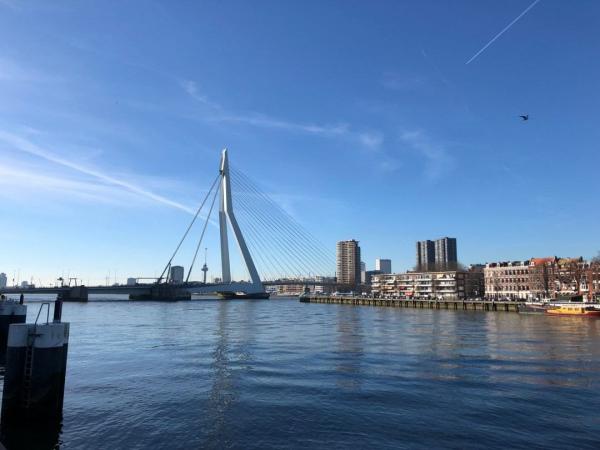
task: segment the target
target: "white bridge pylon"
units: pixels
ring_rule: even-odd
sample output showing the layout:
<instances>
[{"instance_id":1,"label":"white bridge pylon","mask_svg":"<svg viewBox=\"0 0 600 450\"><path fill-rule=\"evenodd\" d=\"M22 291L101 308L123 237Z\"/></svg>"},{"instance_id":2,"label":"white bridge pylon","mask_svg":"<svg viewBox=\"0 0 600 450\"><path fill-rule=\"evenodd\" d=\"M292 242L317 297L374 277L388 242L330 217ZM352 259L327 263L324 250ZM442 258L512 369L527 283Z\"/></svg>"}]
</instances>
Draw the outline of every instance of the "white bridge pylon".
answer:
<instances>
[{"instance_id":1,"label":"white bridge pylon","mask_svg":"<svg viewBox=\"0 0 600 450\"><path fill-rule=\"evenodd\" d=\"M268 298L268 297L234 213L233 207L230 174L227 149L223 149L221 157L219 172L183 236L172 254L156 284L159 287L163 278L168 272L174 259L207 201L212 195L212 202L191 264L185 282L176 283L173 287L180 291L185 291L198 294L223 294L228 297L242 297L247 294L251 298ZM191 273L207 227L218 194L220 194L219 223L222 270L222 279L219 283L193 282L188 282ZM231 281L231 274L228 238L228 224L230 225L246 266L251 281ZM172 283L167 276L165 283Z\"/></svg>"},{"instance_id":2,"label":"white bridge pylon","mask_svg":"<svg viewBox=\"0 0 600 450\"><path fill-rule=\"evenodd\" d=\"M260 292L264 292L264 287L257 271L234 213L232 199L228 157L227 149L223 149L220 164L221 181L219 219L222 272L222 280L223 284L238 284L236 283L231 283L231 275L228 238L228 221L231 226L234 235L250 277L251 281L251 287L245 282L243 291Z\"/></svg>"}]
</instances>

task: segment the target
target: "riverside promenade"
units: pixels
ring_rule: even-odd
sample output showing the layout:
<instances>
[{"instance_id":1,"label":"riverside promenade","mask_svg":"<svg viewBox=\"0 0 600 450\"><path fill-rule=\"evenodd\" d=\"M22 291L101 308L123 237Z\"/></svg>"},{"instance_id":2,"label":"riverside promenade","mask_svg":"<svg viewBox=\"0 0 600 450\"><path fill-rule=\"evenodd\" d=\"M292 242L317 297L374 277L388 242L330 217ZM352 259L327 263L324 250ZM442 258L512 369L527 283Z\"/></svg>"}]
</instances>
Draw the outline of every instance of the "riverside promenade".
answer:
<instances>
[{"instance_id":1,"label":"riverside promenade","mask_svg":"<svg viewBox=\"0 0 600 450\"><path fill-rule=\"evenodd\" d=\"M300 296L300 302L307 303L343 304L361 306L372 306L427 309L466 310L479 311L490 311L519 312L520 302L477 300L447 299L442 300L422 299L391 299L367 297L362 297L319 295Z\"/></svg>"}]
</instances>

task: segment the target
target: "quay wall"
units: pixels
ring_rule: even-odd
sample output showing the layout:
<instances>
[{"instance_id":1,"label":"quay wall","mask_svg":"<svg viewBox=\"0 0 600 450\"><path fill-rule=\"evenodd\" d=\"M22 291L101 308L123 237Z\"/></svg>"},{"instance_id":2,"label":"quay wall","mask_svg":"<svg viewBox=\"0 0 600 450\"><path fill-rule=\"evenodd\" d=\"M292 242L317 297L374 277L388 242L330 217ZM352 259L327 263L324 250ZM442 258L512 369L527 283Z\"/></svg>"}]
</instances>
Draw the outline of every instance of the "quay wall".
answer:
<instances>
[{"instance_id":1,"label":"quay wall","mask_svg":"<svg viewBox=\"0 0 600 450\"><path fill-rule=\"evenodd\" d=\"M434 300L420 299L416 300L410 299L387 299L381 298L359 297L329 296L305 296L300 298L300 302L311 303L343 304L361 306L397 307L404 308L433 309L484 311L519 312L520 302L454 299Z\"/></svg>"}]
</instances>

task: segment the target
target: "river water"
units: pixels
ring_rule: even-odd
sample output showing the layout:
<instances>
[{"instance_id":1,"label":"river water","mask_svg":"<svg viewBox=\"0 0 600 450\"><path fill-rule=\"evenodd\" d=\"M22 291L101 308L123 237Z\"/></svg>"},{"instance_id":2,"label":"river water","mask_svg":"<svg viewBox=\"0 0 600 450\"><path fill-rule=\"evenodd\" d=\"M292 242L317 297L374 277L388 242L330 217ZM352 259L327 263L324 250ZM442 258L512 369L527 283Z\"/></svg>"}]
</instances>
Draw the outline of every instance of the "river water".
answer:
<instances>
[{"instance_id":1,"label":"river water","mask_svg":"<svg viewBox=\"0 0 600 450\"><path fill-rule=\"evenodd\" d=\"M63 320L72 322L62 430L41 430L40 424L24 424L27 433L9 429L4 438L8 448L120 449L267 448L499 448L600 448L600 320L592 319L522 315L514 313L404 309L299 303L296 298L259 301L202 300L178 303L106 301L64 304ZM28 322L37 314L38 304L30 302Z\"/></svg>"}]
</instances>

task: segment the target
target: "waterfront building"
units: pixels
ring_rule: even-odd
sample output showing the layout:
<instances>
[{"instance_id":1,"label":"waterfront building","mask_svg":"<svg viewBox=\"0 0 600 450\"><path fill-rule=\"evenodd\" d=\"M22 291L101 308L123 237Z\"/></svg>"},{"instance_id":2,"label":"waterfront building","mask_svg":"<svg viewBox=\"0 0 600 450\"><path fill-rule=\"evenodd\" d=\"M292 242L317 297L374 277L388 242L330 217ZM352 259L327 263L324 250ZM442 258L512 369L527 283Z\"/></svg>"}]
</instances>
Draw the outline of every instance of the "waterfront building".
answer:
<instances>
[{"instance_id":1,"label":"waterfront building","mask_svg":"<svg viewBox=\"0 0 600 450\"><path fill-rule=\"evenodd\" d=\"M547 298L551 296L550 293L552 291L551 284L552 284L551 280L555 265L558 258L554 257L538 257L534 258L531 258L529 262L529 272L530 296L537 298Z\"/></svg>"},{"instance_id":2,"label":"waterfront building","mask_svg":"<svg viewBox=\"0 0 600 450\"><path fill-rule=\"evenodd\" d=\"M537 257L524 261L502 262L487 263L484 272L486 297L496 299L508 299L519 300L535 298L540 299L582 294L591 297L600 289L600 267L585 261L581 257L575 258L561 258L555 257Z\"/></svg>"},{"instance_id":3,"label":"waterfront building","mask_svg":"<svg viewBox=\"0 0 600 450\"><path fill-rule=\"evenodd\" d=\"M486 297L493 299L519 299L524 300L531 297L531 278L530 267L531 261L525 261L501 262L488 263L483 270L485 283L485 291Z\"/></svg>"},{"instance_id":4,"label":"waterfront building","mask_svg":"<svg viewBox=\"0 0 600 450\"><path fill-rule=\"evenodd\" d=\"M360 278L360 284L365 284L366 280L366 265L365 263L361 261L360 266L361 273Z\"/></svg>"},{"instance_id":5,"label":"waterfront building","mask_svg":"<svg viewBox=\"0 0 600 450\"><path fill-rule=\"evenodd\" d=\"M470 275L466 278L466 285L465 290L470 293L470 295L477 298L484 297L485 293L485 287L484 272L485 264L471 264L467 270ZM478 274L480 275L473 275Z\"/></svg>"},{"instance_id":6,"label":"waterfront building","mask_svg":"<svg viewBox=\"0 0 600 450\"><path fill-rule=\"evenodd\" d=\"M7 275L4 273L0 273L0 288L3 288L7 287Z\"/></svg>"},{"instance_id":7,"label":"waterfront building","mask_svg":"<svg viewBox=\"0 0 600 450\"><path fill-rule=\"evenodd\" d=\"M553 298L578 294L586 294L590 298L598 291L600 280L598 274L600 267L597 263L585 261L582 257L568 258L548 257L546 258L532 258L531 263L531 275L532 295L539 298L549 297Z\"/></svg>"},{"instance_id":8,"label":"waterfront building","mask_svg":"<svg viewBox=\"0 0 600 450\"><path fill-rule=\"evenodd\" d=\"M334 291L333 283L336 281L335 277L316 276L315 281L314 292L319 294L330 293ZM329 283L324 285L316 284L320 282L323 283Z\"/></svg>"},{"instance_id":9,"label":"waterfront building","mask_svg":"<svg viewBox=\"0 0 600 450\"><path fill-rule=\"evenodd\" d=\"M183 283L184 277L184 268L181 266L172 266L170 272L170 281L173 283Z\"/></svg>"},{"instance_id":10,"label":"waterfront building","mask_svg":"<svg viewBox=\"0 0 600 450\"><path fill-rule=\"evenodd\" d=\"M373 275L371 284L372 292L376 297L425 298L436 299L457 298L461 299L477 297L482 295L481 288L483 284L483 271L455 271L446 271L410 272L398 274L379 274Z\"/></svg>"},{"instance_id":11,"label":"waterfront building","mask_svg":"<svg viewBox=\"0 0 600 450\"><path fill-rule=\"evenodd\" d=\"M276 294L283 296L298 296L304 293L305 289L305 284L286 284L284 285L277 285L277 289Z\"/></svg>"},{"instance_id":12,"label":"waterfront building","mask_svg":"<svg viewBox=\"0 0 600 450\"><path fill-rule=\"evenodd\" d=\"M360 265L361 259L359 242L355 240L347 240L345 241L338 241L336 249L336 275L338 283L352 288L356 287L361 281L361 269Z\"/></svg>"},{"instance_id":13,"label":"waterfront building","mask_svg":"<svg viewBox=\"0 0 600 450\"><path fill-rule=\"evenodd\" d=\"M385 259L377 258L375 262L375 270L385 274L391 274L392 272L391 260L389 259Z\"/></svg>"},{"instance_id":14,"label":"waterfront building","mask_svg":"<svg viewBox=\"0 0 600 450\"><path fill-rule=\"evenodd\" d=\"M373 275L378 275L384 273L378 270L373 270L371 271L366 271L365 276L365 283L363 284L367 285L367 286L372 284L372 279Z\"/></svg>"},{"instance_id":15,"label":"waterfront building","mask_svg":"<svg viewBox=\"0 0 600 450\"><path fill-rule=\"evenodd\" d=\"M320 294L333 292L335 285L335 277L316 276L313 278L284 278L277 281L282 283L268 286L267 292L273 293L277 295L288 296L295 296L303 294L307 290L311 293L316 293Z\"/></svg>"},{"instance_id":16,"label":"waterfront building","mask_svg":"<svg viewBox=\"0 0 600 450\"><path fill-rule=\"evenodd\" d=\"M127 285L130 286L135 286L137 282L136 278L135 278L129 277L131 278L127 278Z\"/></svg>"}]
</instances>

